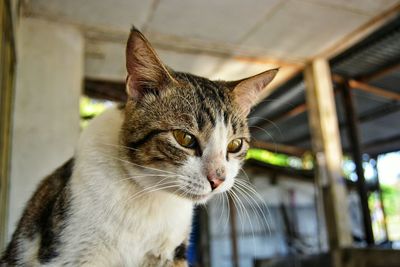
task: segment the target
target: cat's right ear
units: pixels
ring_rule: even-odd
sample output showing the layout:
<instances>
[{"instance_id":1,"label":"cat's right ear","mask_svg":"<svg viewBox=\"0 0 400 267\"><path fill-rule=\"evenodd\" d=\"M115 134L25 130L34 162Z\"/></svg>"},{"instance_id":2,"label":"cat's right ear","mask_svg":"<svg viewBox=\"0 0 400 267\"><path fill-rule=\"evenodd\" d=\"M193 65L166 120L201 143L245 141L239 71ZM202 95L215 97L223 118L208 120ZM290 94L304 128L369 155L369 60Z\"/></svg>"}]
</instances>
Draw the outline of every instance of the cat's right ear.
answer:
<instances>
[{"instance_id":1,"label":"cat's right ear","mask_svg":"<svg viewBox=\"0 0 400 267\"><path fill-rule=\"evenodd\" d=\"M232 92L235 101L243 112L243 114L249 114L251 108L255 105L261 100L262 94L263 89L273 80L277 73L279 69L272 69L261 73L241 80L228 82L224 82L224 85L228 87Z\"/></svg>"},{"instance_id":2,"label":"cat's right ear","mask_svg":"<svg viewBox=\"0 0 400 267\"><path fill-rule=\"evenodd\" d=\"M156 91L165 88L165 85L172 81L175 81L164 64L163 64L150 44L140 31L133 27L128 40L126 50L126 66L128 74L126 81L126 90L129 97L137 100L144 96L147 93Z\"/></svg>"}]
</instances>

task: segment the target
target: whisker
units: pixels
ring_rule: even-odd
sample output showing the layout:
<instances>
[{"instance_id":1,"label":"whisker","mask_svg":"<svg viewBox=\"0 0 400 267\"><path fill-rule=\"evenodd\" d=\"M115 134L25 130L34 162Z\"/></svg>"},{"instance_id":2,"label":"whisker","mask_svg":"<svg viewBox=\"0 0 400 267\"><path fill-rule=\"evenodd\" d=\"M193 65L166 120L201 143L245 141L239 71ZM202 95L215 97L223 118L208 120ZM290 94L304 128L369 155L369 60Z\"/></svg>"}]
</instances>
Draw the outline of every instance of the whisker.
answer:
<instances>
[{"instance_id":1,"label":"whisker","mask_svg":"<svg viewBox=\"0 0 400 267\"><path fill-rule=\"evenodd\" d=\"M223 199L226 199L227 207L227 218L225 224L225 229L226 229L230 219L230 205L228 197L228 193L225 193L224 191L223 195Z\"/></svg>"},{"instance_id":2,"label":"whisker","mask_svg":"<svg viewBox=\"0 0 400 267\"><path fill-rule=\"evenodd\" d=\"M183 181L188 182L187 184L189 185L193 185L201 187L203 187L203 184L191 179L184 176L178 178Z\"/></svg>"},{"instance_id":3,"label":"whisker","mask_svg":"<svg viewBox=\"0 0 400 267\"><path fill-rule=\"evenodd\" d=\"M123 178L120 178L115 181L112 181L114 182L110 184L113 185L114 185L121 182L128 180L133 180L139 178L157 177L163 177L172 178L176 178L176 176L174 175L166 175L148 174L146 175L135 175Z\"/></svg>"},{"instance_id":4,"label":"whisker","mask_svg":"<svg viewBox=\"0 0 400 267\"><path fill-rule=\"evenodd\" d=\"M249 182L250 180L250 179L246 172L245 171L242 167L240 167L240 171L242 171L242 172L246 177Z\"/></svg>"},{"instance_id":5,"label":"whisker","mask_svg":"<svg viewBox=\"0 0 400 267\"><path fill-rule=\"evenodd\" d=\"M279 126L273 121L266 118L265 118L258 116L254 116L252 117L248 117L248 119L260 119L269 123L275 127L278 131L280 136L283 136L283 134Z\"/></svg>"},{"instance_id":6,"label":"whisker","mask_svg":"<svg viewBox=\"0 0 400 267\"><path fill-rule=\"evenodd\" d=\"M233 191L229 190L230 191L227 191L231 199L234 206L234 207L238 213L237 213L239 216L239 220L241 224L241 231L244 232L244 220L242 219L242 215L244 215L244 212L242 210L242 206L239 206L239 202L238 204L234 194L233 195ZM233 216L234 216L234 214L230 215Z\"/></svg>"},{"instance_id":7,"label":"whisker","mask_svg":"<svg viewBox=\"0 0 400 267\"><path fill-rule=\"evenodd\" d=\"M174 182L169 182L162 184L162 188L161 185L157 186L153 186L146 188L138 193L134 194L134 195L127 199L127 203L128 201L132 201L145 194L146 194L158 191L164 190L169 188L173 188L178 186L178 184Z\"/></svg>"},{"instance_id":8,"label":"whisker","mask_svg":"<svg viewBox=\"0 0 400 267\"><path fill-rule=\"evenodd\" d=\"M255 241L256 241L255 237L255 233L254 230L255 230L253 225L249 214L243 203L240 199L239 197L234 190L236 188L232 188L231 192L235 195L236 195L236 197L243 207L246 213L246 215L248 219L250 226L252 234L253 240L253 244L254 254L256 254L256 245ZM252 209L254 208L251 205Z\"/></svg>"},{"instance_id":9,"label":"whisker","mask_svg":"<svg viewBox=\"0 0 400 267\"><path fill-rule=\"evenodd\" d=\"M138 167L150 170L158 171L160 172L172 174L176 175L180 175L179 174L168 171L162 170L156 168L145 166L131 162L127 160L122 159L112 156L108 155L104 153L103 153L106 157L113 158L113 159L118 160L122 162L130 164Z\"/></svg>"},{"instance_id":10,"label":"whisker","mask_svg":"<svg viewBox=\"0 0 400 267\"><path fill-rule=\"evenodd\" d=\"M98 144L107 146L111 146L121 148L123 148L134 151L139 151L139 149L134 148L119 144L113 144L101 142L98 142Z\"/></svg>"},{"instance_id":11,"label":"whisker","mask_svg":"<svg viewBox=\"0 0 400 267\"><path fill-rule=\"evenodd\" d=\"M262 131L266 134L271 138L273 143L274 143L275 147L274 151L277 152L277 147L276 142L273 136L266 130L265 129L258 126L249 126L249 128L254 128Z\"/></svg>"},{"instance_id":12,"label":"whisker","mask_svg":"<svg viewBox=\"0 0 400 267\"><path fill-rule=\"evenodd\" d=\"M217 225L223 225L221 224L224 212L224 206L223 195L221 194L216 195L218 196L218 203L221 203L221 205L218 204L218 207L222 206L222 209L217 223L219 224Z\"/></svg>"},{"instance_id":13,"label":"whisker","mask_svg":"<svg viewBox=\"0 0 400 267\"><path fill-rule=\"evenodd\" d=\"M234 189L238 190L237 193L242 195L247 202L248 202L252 209L255 215L257 215L258 219L257 222L261 229L263 228L263 226L262 222L265 222L265 226L266 225L269 232L271 234L270 228L267 220L263 211L256 200L242 188L237 183L237 187ZM257 206L257 210L256 208Z\"/></svg>"},{"instance_id":14,"label":"whisker","mask_svg":"<svg viewBox=\"0 0 400 267\"><path fill-rule=\"evenodd\" d=\"M271 215L268 207L266 203L262 197L260 195L255 189L253 185L249 182L242 180L238 179L237 181L242 184L242 185L247 187L247 189L251 191L261 202L266 208L269 216L271 217Z\"/></svg>"},{"instance_id":15,"label":"whisker","mask_svg":"<svg viewBox=\"0 0 400 267\"><path fill-rule=\"evenodd\" d=\"M237 186L242 188L242 190L246 192L245 189L249 191L247 194L248 196L252 198L257 205L260 211L263 218L267 224L269 232L270 236L271 235L271 231L268 219L263 210L259 205L259 202L254 199L249 193L252 193L254 197L255 197L260 201L262 206L267 210L268 216L269 217L271 218L271 214L267 204L266 204L264 200L256 190L254 189L252 184L243 180L238 179L236 180L235 181Z\"/></svg>"},{"instance_id":16,"label":"whisker","mask_svg":"<svg viewBox=\"0 0 400 267\"><path fill-rule=\"evenodd\" d=\"M177 186L172 184L175 184L171 182L166 182L166 183L155 185L148 187L145 188L137 192L131 196L125 199L121 199L113 203L111 207L107 211L108 214L112 214L114 210L117 206L122 206L129 202L133 201L135 199L140 197L145 194L157 191L158 189L158 191L169 188L169 186Z\"/></svg>"}]
</instances>

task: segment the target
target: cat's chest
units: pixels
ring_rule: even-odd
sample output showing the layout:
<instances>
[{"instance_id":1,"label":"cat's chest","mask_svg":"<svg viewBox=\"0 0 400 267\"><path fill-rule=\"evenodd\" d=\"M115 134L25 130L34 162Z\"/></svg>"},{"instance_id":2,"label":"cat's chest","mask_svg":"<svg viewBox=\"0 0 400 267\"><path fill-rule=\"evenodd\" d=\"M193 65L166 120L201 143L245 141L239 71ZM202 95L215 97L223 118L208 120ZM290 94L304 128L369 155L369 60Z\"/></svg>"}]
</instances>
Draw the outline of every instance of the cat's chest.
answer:
<instances>
[{"instance_id":1,"label":"cat's chest","mask_svg":"<svg viewBox=\"0 0 400 267\"><path fill-rule=\"evenodd\" d=\"M146 198L138 198L134 202L123 205L115 205L109 201L103 202L99 200L91 203L91 214L85 214L85 218L79 218L79 227L74 227L77 232L82 232L82 236L86 236L86 233L93 233L87 243L94 245L89 249L90 261L97 258L98 262L94 262L99 266L156 266L147 262L157 259L162 263L160 266L166 266L165 262L169 262L173 259L175 248L187 239L190 232L193 204L168 194L155 194ZM120 199L114 203L121 203ZM104 212L104 209L112 211ZM87 227L82 227L84 223ZM87 247L83 249L87 251Z\"/></svg>"},{"instance_id":2,"label":"cat's chest","mask_svg":"<svg viewBox=\"0 0 400 267\"><path fill-rule=\"evenodd\" d=\"M151 215L145 214L135 213L140 217L131 219L131 225L113 230L119 234L114 237L117 245L121 254L126 255L123 257L131 257L132 254L136 254L140 258L146 255L152 255L158 257L172 257L175 249L177 247L188 238L190 230L192 214L192 208L188 206L186 207L181 205L180 207L173 210L161 207Z\"/></svg>"},{"instance_id":3,"label":"cat's chest","mask_svg":"<svg viewBox=\"0 0 400 267\"><path fill-rule=\"evenodd\" d=\"M191 219L191 210L181 210L182 213L186 213L186 216L181 216L184 214L165 214L161 208L158 214L153 214L153 216L144 217L135 219L129 227L123 227L110 230L117 234L110 237L115 241L111 242L116 244L115 248L109 251L110 255L107 257L114 258L112 262L116 262L122 266L168 266L167 263L172 262L174 255L175 248L185 241L189 234ZM118 227L117 225L108 227Z\"/></svg>"}]
</instances>

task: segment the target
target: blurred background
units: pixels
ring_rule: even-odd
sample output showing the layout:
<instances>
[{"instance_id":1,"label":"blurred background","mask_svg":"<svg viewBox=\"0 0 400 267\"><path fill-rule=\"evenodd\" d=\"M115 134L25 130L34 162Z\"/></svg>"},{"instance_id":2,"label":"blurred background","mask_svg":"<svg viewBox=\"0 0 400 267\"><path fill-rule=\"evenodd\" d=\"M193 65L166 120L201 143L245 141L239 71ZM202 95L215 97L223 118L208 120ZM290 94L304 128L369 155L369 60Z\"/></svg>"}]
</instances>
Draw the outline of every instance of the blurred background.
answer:
<instances>
[{"instance_id":1,"label":"blurred background","mask_svg":"<svg viewBox=\"0 0 400 267\"><path fill-rule=\"evenodd\" d=\"M0 82L1 86L0 99L0 245L1 251L9 239L25 204L40 180L72 156L80 132L92 118L114 104L125 100L125 43L132 25L140 29L153 45L163 61L175 70L189 72L212 79L237 80L278 66L281 70L273 83L264 90L265 99L250 113L249 120L253 139L243 171L239 176L247 191L238 191L236 198L217 198L204 207L196 209L191 245L188 256L192 266L233 267L270 266L400 266L400 0L234 0L204 1L186 0L84 0L0 0Z\"/></svg>"}]
</instances>

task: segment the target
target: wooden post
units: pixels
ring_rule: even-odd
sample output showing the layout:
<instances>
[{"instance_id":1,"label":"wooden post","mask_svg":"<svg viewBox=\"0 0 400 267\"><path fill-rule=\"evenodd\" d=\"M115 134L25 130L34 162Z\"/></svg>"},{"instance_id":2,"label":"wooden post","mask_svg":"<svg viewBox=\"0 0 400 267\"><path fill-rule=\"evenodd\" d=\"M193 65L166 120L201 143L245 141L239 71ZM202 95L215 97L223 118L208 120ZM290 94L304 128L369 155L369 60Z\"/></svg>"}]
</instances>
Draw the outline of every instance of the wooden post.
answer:
<instances>
[{"instance_id":1,"label":"wooden post","mask_svg":"<svg viewBox=\"0 0 400 267\"><path fill-rule=\"evenodd\" d=\"M14 36L11 11L10 1L0 0L0 29L2 30L0 36L0 251L4 250L7 234L8 206L10 164L11 144L11 138L12 120L13 108L14 86L15 56Z\"/></svg>"},{"instance_id":2,"label":"wooden post","mask_svg":"<svg viewBox=\"0 0 400 267\"><path fill-rule=\"evenodd\" d=\"M362 164L362 154L360 140L360 136L358 126L358 120L355 106L353 102L352 96L347 82L341 84L341 90L343 98L344 107L346 115L346 127L350 143L351 151L356 168L357 180L357 187L360 199L363 217L364 231L367 244L371 245L374 244L374 239L371 220L370 211L368 204L368 194L365 181L364 172Z\"/></svg>"},{"instance_id":3,"label":"wooden post","mask_svg":"<svg viewBox=\"0 0 400 267\"><path fill-rule=\"evenodd\" d=\"M199 256L198 259L199 261L198 266L210 267L211 266L210 257L210 240L209 221L208 214L206 208L207 207L199 206L198 210L200 234L200 243L197 251Z\"/></svg>"},{"instance_id":4,"label":"wooden post","mask_svg":"<svg viewBox=\"0 0 400 267\"><path fill-rule=\"evenodd\" d=\"M236 207L231 196L228 196L229 205L230 211L229 209L230 217L230 233L231 239L232 259L232 266L235 267L239 267L239 260L238 251L237 236L236 217Z\"/></svg>"},{"instance_id":5,"label":"wooden post","mask_svg":"<svg viewBox=\"0 0 400 267\"><path fill-rule=\"evenodd\" d=\"M326 59L315 59L305 67L306 92L309 121L312 139L313 152L315 153L316 163L316 180L317 192L320 192L324 208L324 217L327 228L328 244L333 255L333 258L337 260L333 266L340 266L338 254L341 248L350 246L351 242L351 236L349 223L347 195L342 175L342 152L336 110L329 65Z\"/></svg>"},{"instance_id":6,"label":"wooden post","mask_svg":"<svg viewBox=\"0 0 400 267\"><path fill-rule=\"evenodd\" d=\"M5 45L2 43L5 43L4 36L5 29L4 25L5 17L5 1L0 0L0 27L1 31L0 40L0 104L0 250L3 251L5 247L6 238L7 234L7 230L6 225L7 225L8 187L8 160L9 156L8 155L7 149L9 142L8 137L8 132L6 129L7 126L5 122L8 118L7 111L3 111L5 108L6 90L3 88L5 83L4 80L5 80L4 76L6 72L4 68L5 63L4 56L5 54L4 49Z\"/></svg>"}]
</instances>

